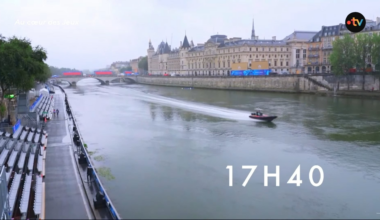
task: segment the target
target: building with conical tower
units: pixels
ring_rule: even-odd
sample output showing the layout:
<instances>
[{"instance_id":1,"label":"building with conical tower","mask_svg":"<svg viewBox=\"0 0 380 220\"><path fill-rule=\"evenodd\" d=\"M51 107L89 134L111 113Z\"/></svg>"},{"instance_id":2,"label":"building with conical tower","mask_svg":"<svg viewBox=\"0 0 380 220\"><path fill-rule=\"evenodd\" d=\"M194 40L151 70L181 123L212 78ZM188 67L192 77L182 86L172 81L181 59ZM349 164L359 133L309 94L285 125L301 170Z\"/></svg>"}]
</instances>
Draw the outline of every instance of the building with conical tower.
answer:
<instances>
[{"instance_id":1,"label":"building with conical tower","mask_svg":"<svg viewBox=\"0 0 380 220\"><path fill-rule=\"evenodd\" d=\"M183 43L180 48L180 74L183 75L188 75L189 73L189 68L187 60L187 55L189 50L192 48L190 44L186 35L186 33L184 39Z\"/></svg>"},{"instance_id":2,"label":"building with conical tower","mask_svg":"<svg viewBox=\"0 0 380 220\"><path fill-rule=\"evenodd\" d=\"M186 35L178 50L167 49L166 43L161 43L155 52L148 50L148 56L150 56L150 73L160 75L166 73L173 72L177 74L193 76L204 75L210 76L225 75L230 75L230 73L237 66L245 66L246 69L255 69L259 68L266 69L260 65L265 63L266 68L278 73L296 73L299 68L306 64L307 48L306 43L318 32L310 31L296 31L282 39L276 39L276 36L269 39L259 39L254 27L254 23L252 23L252 28L249 38L245 39L238 37L229 38L225 35L219 34L213 35L204 43L198 44L190 43Z\"/></svg>"},{"instance_id":3,"label":"building with conical tower","mask_svg":"<svg viewBox=\"0 0 380 220\"><path fill-rule=\"evenodd\" d=\"M192 47L188 40L186 35L183 42L180 42L179 48L173 48L169 45L163 41L159 44L156 51L154 49L151 42L149 42L149 46L147 51L148 53L148 72L153 75L161 75L165 74L176 75L185 75L188 68L187 64L186 55L187 53Z\"/></svg>"}]
</instances>

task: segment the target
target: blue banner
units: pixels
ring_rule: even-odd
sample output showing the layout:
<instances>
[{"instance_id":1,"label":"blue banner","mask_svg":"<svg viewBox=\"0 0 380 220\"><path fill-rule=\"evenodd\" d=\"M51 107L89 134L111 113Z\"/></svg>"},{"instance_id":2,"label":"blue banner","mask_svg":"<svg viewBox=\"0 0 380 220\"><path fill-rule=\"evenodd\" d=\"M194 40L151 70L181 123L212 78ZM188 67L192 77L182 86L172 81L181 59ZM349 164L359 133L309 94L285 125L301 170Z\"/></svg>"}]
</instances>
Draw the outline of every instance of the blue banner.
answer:
<instances>
[{"instance_id":1,"label":"blue banner","mask_svg":"<svg viewBox=\"0 0 380 220\"><path fill-rule=\"evenodd\" d=\"M42 97L42 93L30 107L30 110L33 110L36 105L40 100Z\"/></svg>"},{"instance_id":2,"label":"blue banner","mask_svg":"<svg viewBox=\"0 0 380 220\"><path fill-rule=\"evenodd\" d=\"M13 133L15 133L20 126L21 124L20 118L15 125L13 127Z\"/></svg>"},{"instance_id":3,"label":"blue banner","mask_svg":"<svg viewBox=\"0 0 380 220\"><path fill-rule=\"evenodd\" d=\"M269 69L264 69L260 70L237 70L231 71L231 76L250 76L265 75L269 75L269 74L271 70Z\"/></svg>"}]
</instances>

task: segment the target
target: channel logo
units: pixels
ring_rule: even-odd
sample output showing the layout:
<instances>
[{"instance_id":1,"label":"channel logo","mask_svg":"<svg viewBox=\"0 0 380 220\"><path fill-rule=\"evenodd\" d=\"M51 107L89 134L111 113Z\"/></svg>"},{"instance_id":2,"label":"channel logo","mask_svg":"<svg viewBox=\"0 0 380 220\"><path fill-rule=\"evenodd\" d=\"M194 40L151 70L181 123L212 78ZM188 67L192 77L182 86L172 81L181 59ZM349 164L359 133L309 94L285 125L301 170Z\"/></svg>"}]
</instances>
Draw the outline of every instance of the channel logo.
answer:
<instances>
[{"instance_id":1,"label":"channel logo","mask_svg":"<svg viewBox=\"0 0 380 220\"><path fill-rule=\"evenodd\" d=\"M357 12L352 12L354 13L350 13L346 18L345 22L346 28L350 31L354 33L357 33L361 31L365 28L366 24L366 20L364 16L361 13Z\"/></svg>"}]
</instances>

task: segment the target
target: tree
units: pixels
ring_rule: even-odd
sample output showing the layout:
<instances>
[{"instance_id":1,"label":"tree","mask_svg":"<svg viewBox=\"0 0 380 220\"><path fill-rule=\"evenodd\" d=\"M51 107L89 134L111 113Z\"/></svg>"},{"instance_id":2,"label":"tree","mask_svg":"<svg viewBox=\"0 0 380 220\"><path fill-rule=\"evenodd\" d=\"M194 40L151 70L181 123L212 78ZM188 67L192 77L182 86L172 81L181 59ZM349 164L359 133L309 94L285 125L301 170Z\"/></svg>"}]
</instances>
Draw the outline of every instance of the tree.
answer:
<instances>
[{"instance_id":1,"label":"tree","mask_svg":"<svg viewBox=\"0 0 380 220\"><path fill-rule=\"evenodd\" d=\"M375 71L377 72L374 72L375 75L378 79L380 81L380 71L379 73L380 67L380 33L374 33L372 37L372 44L373 42L371 53L371 61L374 66L375 66ZM379 91L380 89L380 83L379 84Z\"/></svg>"},{"instance_id":2,"label":"tree","mask_svg":"<svg viewBox=\"0 0 380 220\"><path fill-rule=\"evenodd\" d=\"M120 72L131 71L132 71L132 67L130 66L126 66L128 67L122 67L120 70Z\"/></svg>"},{"instance_id":3,"label":"tree","mask_svg":"<svg viewBox=\"0 0 380 220\"><path fill-rule=\"evenodd\" d=\"M341 76L348 75L349 69L353 67L353 65L355 62L355 50L354 46L355 42L353 38L349 35L347 34L340 38L336 39L333 43L333 49L331 55L329 56L329 60L331 64L334 68L334 72L333 73L338 76L339 79ZM348 84L348 90L349 88L349 82Z\"/></svg>"},{"instance_id":4,"label":"tree","mask_svg":"<svg viewBox=\"0 0 380 220\"><path fill-rule=\"evenodd\" d=\"M147 56L144 57L140 60L138 64L138 68L143 70L148 71L148 63Z\"/></svg>"},{"instance_id":5,"label":"tree","mask_svg":"<svg viewBox=\"0 0 380 220\"><path fill-rule=\"evenodd\" d=\"M355 65L357 70L362 71L363 71L362 90L365 90L365 72L367 67L369 55L371 54L372 49L373 45L373 41L371 36L367 34L357 34L356 37L354 46L355 50Z\"/></svg>"},{"instance_id":6,"label":"tree","mask_svg":"<svg viewBox=\"0 0 380 220\"><path fill-rule=\"evenodd\" d=\"M81 72L81 71L74 68L70 69L72 68L58 68L53 66L49 66L49 68L52 76L53 75L61 75L65 72Z\"/></svg>"},{"instance_id":7,"label":"tree","mask_svg":"<svg viewBox=\"0 0 380 220\"><path fill-rule=\"evenodd\" d=\"M2 93L1 101L3 101L5 93L12 87L26 91L33 88L35 80L38 80L44 82L50 77L50 72L44 62L47 58L47 53L42 47L38 46L33 48L30 41L25 38L21 39L14 37L10 38L6 41L4 37L0 37L0 86Z\"/></svg>"}]
</instances>

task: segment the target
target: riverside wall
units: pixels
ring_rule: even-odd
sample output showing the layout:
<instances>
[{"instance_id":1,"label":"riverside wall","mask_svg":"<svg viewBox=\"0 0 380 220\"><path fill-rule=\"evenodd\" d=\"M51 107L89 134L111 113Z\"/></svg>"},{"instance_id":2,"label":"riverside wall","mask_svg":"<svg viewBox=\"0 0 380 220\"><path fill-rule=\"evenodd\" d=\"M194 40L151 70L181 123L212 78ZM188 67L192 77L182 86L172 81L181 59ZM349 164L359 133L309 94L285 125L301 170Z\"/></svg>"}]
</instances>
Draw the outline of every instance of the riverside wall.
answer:
<instances>
[{"instance_id":1,"label":"riverside wall","mask_svg":"<svg viewBox=\"0 0 380 220\"><path fill-rule=\"evenodd\" d=\"M178 77L144 76L137 76L133 78L137 83L151 85L186 87L199 88L212 89L235 90L265 91L280 92L327 92L328 89L314 83L309 79L295 75L289 75L285 76L265 76L243 77Z\"/></svg>"},{"instance_id":2,"label":"riverside wall","mask_svg":"<svg viewBox=\"0 0 380 220\"><path fill-rule=\"evenodd\" d=\"M153 76L138 76L128 77L141 84L151 85L198 88L211 89L234 90L257 91L280 92L309 93L332 94L335 88L339 88L337 90L337 94L347 95L372 96L380 97L379 89L380 91L379 78L371 75L356 75L338 78L332 75L281 75L277 76L260 76L238 77L218 77L214 76L206 77L175 77ZM370 93L373 87L375 93ZM362 89L364 81L364 90Z\"/></svg>"}]
</instances>

